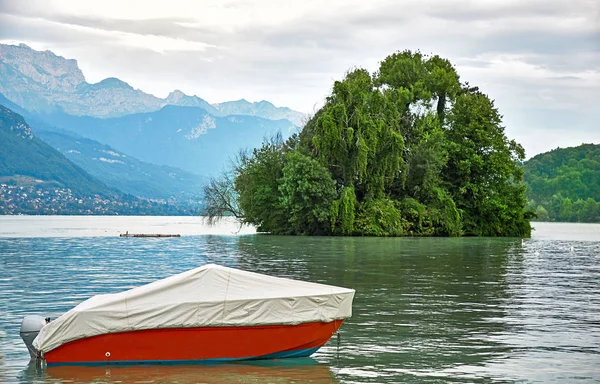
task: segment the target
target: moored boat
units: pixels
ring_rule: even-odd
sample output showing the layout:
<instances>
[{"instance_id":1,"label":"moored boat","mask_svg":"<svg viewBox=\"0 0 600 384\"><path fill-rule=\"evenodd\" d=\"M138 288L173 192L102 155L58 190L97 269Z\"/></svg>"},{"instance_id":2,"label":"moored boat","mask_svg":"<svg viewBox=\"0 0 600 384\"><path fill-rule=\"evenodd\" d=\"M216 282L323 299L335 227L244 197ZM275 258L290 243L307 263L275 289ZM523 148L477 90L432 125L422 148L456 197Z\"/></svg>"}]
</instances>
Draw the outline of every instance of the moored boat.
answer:
<instances>
[{"instance_id":1,"label":"moored boat","mask_svg":"<svg viewBox=\"0 0 600 384\"><path fill-rule=\"evenodd\" d=\"M334 286L281 278L210 264L120 293L94 296L52 321L37 317L26 317L22 324L22 335L32 357L44 359L48 365L75 365L212 362L309 356L325 344L351 314L354 290Z\"/></svg>"}]
</instances>

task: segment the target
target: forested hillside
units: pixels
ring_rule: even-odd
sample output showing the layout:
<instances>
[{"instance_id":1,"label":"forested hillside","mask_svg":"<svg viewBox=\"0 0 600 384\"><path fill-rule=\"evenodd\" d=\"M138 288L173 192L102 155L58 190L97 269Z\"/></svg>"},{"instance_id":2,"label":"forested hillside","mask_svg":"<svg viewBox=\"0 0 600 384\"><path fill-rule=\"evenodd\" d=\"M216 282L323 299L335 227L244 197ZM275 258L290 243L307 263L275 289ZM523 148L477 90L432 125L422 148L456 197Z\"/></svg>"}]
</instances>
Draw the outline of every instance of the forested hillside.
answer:
<instances>
[{"instance_id":1,"label":"forested hillside","mask_svg":"<svg viewBox=\"0 0 600 384\"><path fill-rule=\"evenodd\" d=\"M138 199L107 186L70 161L62 154L35 136L22 116L0 104L0 215L15 214L152 214L169 214L173 215L190 214L189 210L145 200Z\"/></svg>"},{"instance_id":2,"label":"forested hillside","mask_svg":"<svg viewBox=\"0 0 600 384\"><path fill-rule=\"evenodd\" d=\"M75 193L82 196L92 195L111 196L118 194L116 190L111 189L85 172L84 170L72 163L64 156L49 145L43 142L33 135L30 128L22 117L4 106L0 105L0 141L2 145L0 152L0 176L14 176L19 175L34 178L46 182L68 187Z\"/></svg>"},{"instance_id":3,"label":"forested hillside","mask_svg":"<svg viewBox=\"0 0 600 384\"><path fill-rule=\"evenodd\" d=\"M191 200L198 202L205 179L200 176L186 172L180 169L164 166L160 166L144 162L118 151L109 146L90 139L72 136L56 132L42 131L37 133L38 137L55 148L62 153L70 160L107 185L129 194L143 198L173 200L179 202L183 202Z\"/></svg>"},{"instance_id":4,"label":"forested hillside","mask_svg":"<svg viewBox=\"0 0 600 384\"><path fill-rule=\"evenodd\" d=\"M103 119L86 116L75 116L59 113L44 116L44 121L60 130L67 130L83 137L98 141L126 154L148 163L176 167L200 175L215 175L229 162L229 158L241 148L247 147L254 148L259 146L266 135L281 132L287 137L294 126L288 120L270 120L252 116L214 116L200 108L194 107L166 106L159 111L128 115L116 118ZM46 128L42 130L55 130Z\"/></svg>"},{"instance_id":5,"label":"forested hillside","mask_svg":"<svg viewBox=\"0 0 600 384\"><path fill-rule=\"evenodd\" d=\"M587 222L600 222L600 145L584 144L577 147L556 149L536 156L524 163L525 179L528 186L527 197L531 206L535 209L539 220L548 221Z\"/></svg>"},{"instance_id":6,"label":"forested hillside","mask_svg":"<svg viewBox=\"0 0 600 384\"><path fill-rule=\"evenodd\" d=\"M392 54L383 60L378 71L372 74L363 69L353 69L340 81L336 81L325 104L304 127L300 134L286 141L272 140L241 159L228 177L213 180L205 190L209 217L216 218L225 213L231 213L267 232L280 234L397 236L408 235L463 236L529 236L531 212L527 211L521 163L524 159L524 150L518 143L506 137L500 115L492 100L477 88L461 82L452 63L438 56L425 56L418 52L405 51Z\"/></svg>"}]
</instances>

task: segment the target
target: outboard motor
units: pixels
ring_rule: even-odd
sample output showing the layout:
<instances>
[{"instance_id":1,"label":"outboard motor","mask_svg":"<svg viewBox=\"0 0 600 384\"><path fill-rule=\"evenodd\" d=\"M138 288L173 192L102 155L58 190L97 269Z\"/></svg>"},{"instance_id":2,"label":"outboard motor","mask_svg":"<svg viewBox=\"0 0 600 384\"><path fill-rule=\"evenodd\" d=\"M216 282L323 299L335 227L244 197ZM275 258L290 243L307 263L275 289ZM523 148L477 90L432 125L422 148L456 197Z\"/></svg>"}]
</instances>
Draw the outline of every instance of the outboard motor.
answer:
<instances>
[{"instance_id":1,"label":"outboard motor","mask_svg":"<svg viewBox=\"0 0 600 384\"><path fill-rule=\"evenodd\" d=\"M42 328L49 322L50 318L45 318L41 316L35 315L28 315L23 318L21 325L20 331L20 335L28 349L31 359L37 359L39 355L38 351L33 347L33 342L39 333Z\"/></svg>"}]
</instances>

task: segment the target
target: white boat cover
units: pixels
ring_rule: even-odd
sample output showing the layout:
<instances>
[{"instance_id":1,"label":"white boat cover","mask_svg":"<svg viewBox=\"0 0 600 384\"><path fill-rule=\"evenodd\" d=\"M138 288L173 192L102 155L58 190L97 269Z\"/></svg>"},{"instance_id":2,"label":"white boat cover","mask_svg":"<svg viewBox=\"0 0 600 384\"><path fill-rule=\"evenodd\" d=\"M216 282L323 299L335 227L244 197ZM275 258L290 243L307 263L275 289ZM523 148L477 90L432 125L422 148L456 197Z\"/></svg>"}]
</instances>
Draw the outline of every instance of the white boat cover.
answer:
<instances>
[{"instance_id":1,"label":"white boat cover","mask_svg":"<svg viewBox=\"0 0 600 384\"><path fill-rule=\"evenodd\" d=\"M47 352L71 341L96 335L146 329L215 326L246 326L284 324L289 325L311 322L330 322L337 319L344 319L351 316L354 290L333 286L276 277L210 264L119 293L93 296L44 326L32 344L38 351Z\"/></svg>"}]
</instances>

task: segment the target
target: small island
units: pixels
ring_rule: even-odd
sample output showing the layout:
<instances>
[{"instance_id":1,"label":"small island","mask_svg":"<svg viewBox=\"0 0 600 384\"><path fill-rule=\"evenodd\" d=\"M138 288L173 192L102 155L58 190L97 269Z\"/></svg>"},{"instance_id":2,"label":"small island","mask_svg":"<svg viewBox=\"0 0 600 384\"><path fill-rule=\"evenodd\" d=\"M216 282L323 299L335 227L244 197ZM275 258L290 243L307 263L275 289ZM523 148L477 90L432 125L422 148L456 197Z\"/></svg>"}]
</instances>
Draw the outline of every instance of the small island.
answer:
<instances>
[{"instance_id":1,"label":"small island","mask_svg":"<svg viewBox=\"0 0 600 384\"><path fill-rule=\"evenodd\" d=\"M241 152L231 170L219 178L213 178L205 188L206 213L211 222L227 215L233 215L264 232L289 235L417 236L501 236L530 237L534 212L527 208L522 163L526 156L522 146L506 137L501 116L491 99L475 86L461 82L454 66L447 59L404 50L384 58L375 74L360 68L350 70L341 81L336 81L323 107L308 120L300 132L285 141L277 135L250 153Z\"/></svg>"}]
</instances>

